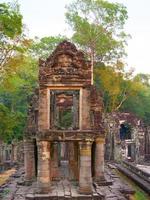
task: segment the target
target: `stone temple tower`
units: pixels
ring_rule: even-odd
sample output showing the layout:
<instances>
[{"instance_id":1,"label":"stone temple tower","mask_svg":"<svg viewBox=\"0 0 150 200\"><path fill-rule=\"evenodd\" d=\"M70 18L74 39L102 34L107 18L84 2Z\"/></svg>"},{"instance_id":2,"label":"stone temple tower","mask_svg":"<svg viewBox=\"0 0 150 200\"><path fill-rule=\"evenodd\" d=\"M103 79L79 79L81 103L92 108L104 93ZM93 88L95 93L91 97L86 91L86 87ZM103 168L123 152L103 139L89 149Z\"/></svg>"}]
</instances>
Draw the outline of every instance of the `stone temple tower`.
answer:
<instances>
[{"instance_id":1,"label":"stone temple tower","mask_svg":"<svg viewBox=\"0 0 150 200\"><path fill-rule=\"evenodd\" d=\"M92 84L92 77L91 62L87 61L83 53L76 49L75 45L67 41L64 41L58 45L52 54L48 57L46 61L40 60L39 65L39 87L35 92L31 100L28 115L27 125L24 138L25 168L25 180L29 183L33 181L37 182L37 192L43 194L52 192L52 185L53 181L58 181L62 179L67 179L71 182L76 181L79 193L86 194L92 194L92 184L94 181L98 183L104 180L104 132L102 116L103 110L103 104L101 95Z\"/></svg>"}]
</instances>

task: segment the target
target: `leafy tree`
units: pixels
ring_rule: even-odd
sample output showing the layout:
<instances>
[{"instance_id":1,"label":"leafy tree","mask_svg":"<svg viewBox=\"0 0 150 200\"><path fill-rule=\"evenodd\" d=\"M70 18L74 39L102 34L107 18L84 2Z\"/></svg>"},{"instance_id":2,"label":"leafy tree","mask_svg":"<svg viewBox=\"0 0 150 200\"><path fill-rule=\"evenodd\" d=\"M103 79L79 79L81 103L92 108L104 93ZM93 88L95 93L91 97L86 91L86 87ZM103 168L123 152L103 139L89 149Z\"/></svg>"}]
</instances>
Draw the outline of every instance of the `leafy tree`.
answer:
<instances>
[{"instance_id":1,"label":"leafy tree","mask_svg":"<svg viewBox=\"0 0 150 200\"><path fill-rule=\"evenodd\" d=\"M150 74L146 74L140 73L141 74L137 74L134 78L134 80L140 82L144 85L149 87L150 85Z\"/></svg>"},{"instance_id":2,"label":"leafy tree","mask_svg":"<svg viewBox=\"0 0 150 200\"><path fill-rule=\"evenodd\" d=\"M133 79L132 86L132 90L136 91L136 96L134 92L133 94L135 95L130 95L126 101L123 105L121 109L122 111L131 112L135 114L142 119L146 124L150 124L150 89L149 80L150 82L149 74L137 74Z\"/></svg>"},{"instance_id":3,"label":"leafy tree","mask_svg":"<svg viewBox=\"0 0 150 200\"><path fill-rule=\"evenodd\" d=\"M3 128L3 132L0 133L0 137L8 141L12 139L13 138L22 138L23 133L26 120L28 101L29 98L33 92L34 88L37 87L37 70L38 72L37 66L37 62L29 56L25 56L21 55L22 56L17 56L11 60L10 61L7 70L7 72L3 81L3 85L1 85L0 90L0 105L1 105L0 109L1 117L0 116L1 125Z\"/></svg>"},{"instance_id":4,"label":"leafy tree","mask_svg":"<svg viewBox=\"0 0 150 200\"><path fill-rule=\"evenodd\" d=\"M14 126L14 120L12 114L10 117L10 113L7 107L6 107L2 104L0 104L0 122L1 120L0 127L0 139L4 139L9 136L12 132L12 130Z\"/></svg>"},{"instance_id":5,"label":"leafy tree","mask_svg":"<svg viewBox=\"0 0 150 200\"><path fill-rule=\"evenodd\" d=\"M35 42L34 40L31 47L29 51L33 57L37 59L37 58L41 58L45 59L48 58L48 57L59 43L66 39L66 37L64 36L58 35L60 36L56 36L44 37L40 39L36 38Z\"/></svg>"},{"instance_id":6,"label":"leafy tree","mask_svg":"<svg viewBox=\"0 0 150 200\"><path fill-rule=\"evenodd\" d=\"M0 6L0 36L2 37L6 36L12 39L14 39L16 36L21 35L22 31L23 24L22 23L22 15L20 13L19 9L19 5L17 3L13 2L14 3L1 3Z\"/></svg>"},{"instance_id":7,"label":"leafy tree","mask_svg":"<svg viewBox=\"0 0 150 200\"><path fill-rule=\"evenodd\" d=\"M20 112L14 113L16 112L11 112L4 104L0 104L0 135L0 139L1 139L6 142L11 142L13 138L18 138L18 139L22 138L22 121L22 114Z\"/></svg>"},{"instance_id":8,"label":"leafy tree","mask_svg":"<svg viewBox=\"0 0 150 200\"><path fill-rule=\"evenodd\" d=\"M23 31L22 16L20 12L18 3L14 2L10 3L1 3L0 6L0 81L2 82L5 76L8 62L14 58L18 53L20 54L24 53L29 44L29 40L25 39L25 36L23 35Z\"/></svg>"},{"instance_id":9,"label":"leafy tree","mask_svg":"<svg viewBox=\"0 0 150 200\"><path fill-rule=\"evenodd\" d=\"M124 64L120 62L117 62L117 64L109 66L105 66L102 62L101 64L98 63L94 70L94 76L95 84L103 93L105 109L106 112L110 112L117 111L121 108L123 104L127 99L130 95L134 95L137 92L132 89L132 81L130 80L131 76L131 72L125 72L124 69Z\"/></svg>"},{"instance_id":10,"label":"leafy tree","mask_svg":"<svg viewBox=\"0 0 150 200\"><path fill-rule=\"evenodd\" d=\"M82 47L85 52L88 52L88 55L91 59L93 66L95 61L108 62L119 59L125 54L124 50L124 46L126 42L127 35L123 32L123 27L127 18L127 12L125 7L121 4L115 3L111 3L107 1L103 0L76 0L68 6L67 5L67 10L66 15L67 21L73 30L74 32L72 39L78 44Z\"/></svg>"}]
</instances>

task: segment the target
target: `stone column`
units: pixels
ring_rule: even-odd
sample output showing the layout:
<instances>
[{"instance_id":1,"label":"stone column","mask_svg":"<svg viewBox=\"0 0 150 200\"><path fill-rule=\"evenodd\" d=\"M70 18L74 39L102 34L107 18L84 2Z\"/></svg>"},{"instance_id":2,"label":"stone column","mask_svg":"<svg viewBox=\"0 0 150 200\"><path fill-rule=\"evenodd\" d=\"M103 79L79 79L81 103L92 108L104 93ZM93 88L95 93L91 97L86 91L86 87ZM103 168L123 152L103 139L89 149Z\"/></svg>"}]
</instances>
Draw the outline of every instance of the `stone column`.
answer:
<instances>
[{"instance_id":1,"label":"stone column","mask_svg":"<svg viewBox=\"0 0 150 200\"><path fill-rule=\"evenodd\" d=\"M78 158L77 153L78 155L76 144L75 142L69 142L69 176L70 180L78 180L79 173L78 172Z\"/></svg>"},{"instance_id":2,"label":"stone column","mask_svg":"<svg viewBox=\"0 0 150 200\"><path fill-rule=\"evenodd\" d=\"M59 160L58 151L58 142L55 142L51 145L53 145L53 154L51 162L51 176L53 179L57 179L60 178L59 176L58 163L59 165L58 161L59 162L58 158Z\"/></svg>"},{"instance_id":3,"label":"stone column","mask_svg":"<svg viewBox=\"0 0 150 200\"><path fill-rule=\"evenodd\" d=\"M25 139L24 142L24 156L25 172L25 180L28 181L32 181L35 177L35 161L34 146L34 141L32 140Z\"/></svg>"},{"instance_id":4,"label":"stone column","mask_svg":"<svg viewBox=\"0 0 150 200\"><path fill-rule=\"evenodd\" d=\"M79 192L84 194L88 194L92 193L92 182L91 165L91 150L92 142L87 141L85 142L79 142L80 156L79 174Z\"/></svg>"},{"instance_id":5,"label":"stone column","mask_svg":"<svg viewBox=\"0 0 150 200\"><path fill-rule=\"evenodd\" d=\"M50 192L50 185L51 181L50 170L50 142L46 141L38 141L37 146L38 144L38 175L37 179L38 193L46 193Z\"/></svg>"},{"instance_id":6,"label":"stone column","mask_svg":"<svg viewBox=\"0 0 150 200\"><path fill-rule=\"evenodd\" d=\"M94 177L95 175L94 180L98 183L100 183L105 181L104 174L104 148L105 138L97 138L95 142L96 143L95 148L95 161L94 168L95 166L94 175L95 173Z\"/></svg>"}]
</instances>

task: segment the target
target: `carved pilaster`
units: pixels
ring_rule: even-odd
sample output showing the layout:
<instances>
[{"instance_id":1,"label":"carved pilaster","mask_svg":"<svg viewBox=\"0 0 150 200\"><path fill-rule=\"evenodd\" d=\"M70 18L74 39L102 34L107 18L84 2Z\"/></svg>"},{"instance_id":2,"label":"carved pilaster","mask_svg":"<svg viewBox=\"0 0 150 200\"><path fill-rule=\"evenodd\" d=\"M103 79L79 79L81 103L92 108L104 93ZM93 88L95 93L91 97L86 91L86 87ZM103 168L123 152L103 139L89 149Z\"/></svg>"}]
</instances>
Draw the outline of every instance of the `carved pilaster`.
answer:
<instances>
[{"instance_id":1,"label":"carved pilaster","mask_svg":"<svg viewBox=\"0 0 150 200\"><path fill-rule=\"evenodd\" d=\"M104 148L105 138L97 138L95 142L96 143L95 150L95 165L94 163L95 168L94 172L95 176L94 178L97 183L99 183L105 181L104 174Z\"/></svg>"},{"instance_id":2,"label":"carved pilaster","mask_svg":"<svg viewBox=\"0 0 150 200\"><path fill-rule=\"evenodd\" d=\"M33 140L29 140L25 139L24 142L24 155L25 171L25 180L28 181L32 181L35 177L35 161L34 146L34 142Z\"/></svg>"},{"instance_id":3,"label":"carved pilaster","mask_svg":"<svg viewBox=\"0 0 150 200\"><path fill-rule=\"evenodd\" d=\"M77 155L78 151L77 144L74 142L69 142L69 165L70 180L78 180L78 157Z\"/></svg>"},{"instance_id":4,"label":"carved pilaster","mask_svg":"<svg viewBox=\"0 0 150 200\"><path fill-rule=\"evenodd\" d=\"M38 148L38 178L37 176L38 192L40 193L48 193L50 190L51 177L50 174L50 142L46 141L39 141L37 142Z\"/></svg>"},{"instance_id":5,"label":"carved pilaster","mask_svg":"<svg viewBox=\"0 0 150 200\"><path fill-rule=\"evenodd\" d=\"M80 158L79 175L79 192L84 194L88 194L92 193L92 183L91 166L91 150L92 142L79 142L80 148L79 146L80 150Z\"/></svg>"}]
</instances>

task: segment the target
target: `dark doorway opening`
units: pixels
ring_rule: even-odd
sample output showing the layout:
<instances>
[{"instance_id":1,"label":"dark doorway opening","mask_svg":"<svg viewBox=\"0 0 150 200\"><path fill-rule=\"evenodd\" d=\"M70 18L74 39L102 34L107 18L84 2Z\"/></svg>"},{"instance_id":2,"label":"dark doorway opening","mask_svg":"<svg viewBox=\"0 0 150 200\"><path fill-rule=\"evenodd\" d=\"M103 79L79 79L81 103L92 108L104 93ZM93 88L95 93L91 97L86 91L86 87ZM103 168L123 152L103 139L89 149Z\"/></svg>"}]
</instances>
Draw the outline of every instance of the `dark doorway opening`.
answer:
<instances>
[{"instance_id":1,"label":"dark doorway opening","mask_svg":"<svg viewBox=\"0 0 150 200\"><path fill-rule=\"evenodd\" d=\"M60 141L62 142L55 142L51 144L51 160L52 174L52 178L55 179L57 178L60 179L77 180L78 178L78 146L77 142L73 141L66 142Z\"/></svg>"},{"instance_id":2,"label":"dark doorway opening","mask_svg":"<svg viewBox=\"0 0 150 200\"><path fill-rule=\"evenodd\" d=\"M123 140L132 139L131 132L131 126L129 124L125 123L123 124L121 124L120 127L120 140Z\"/></svg>"}]
</instances>

